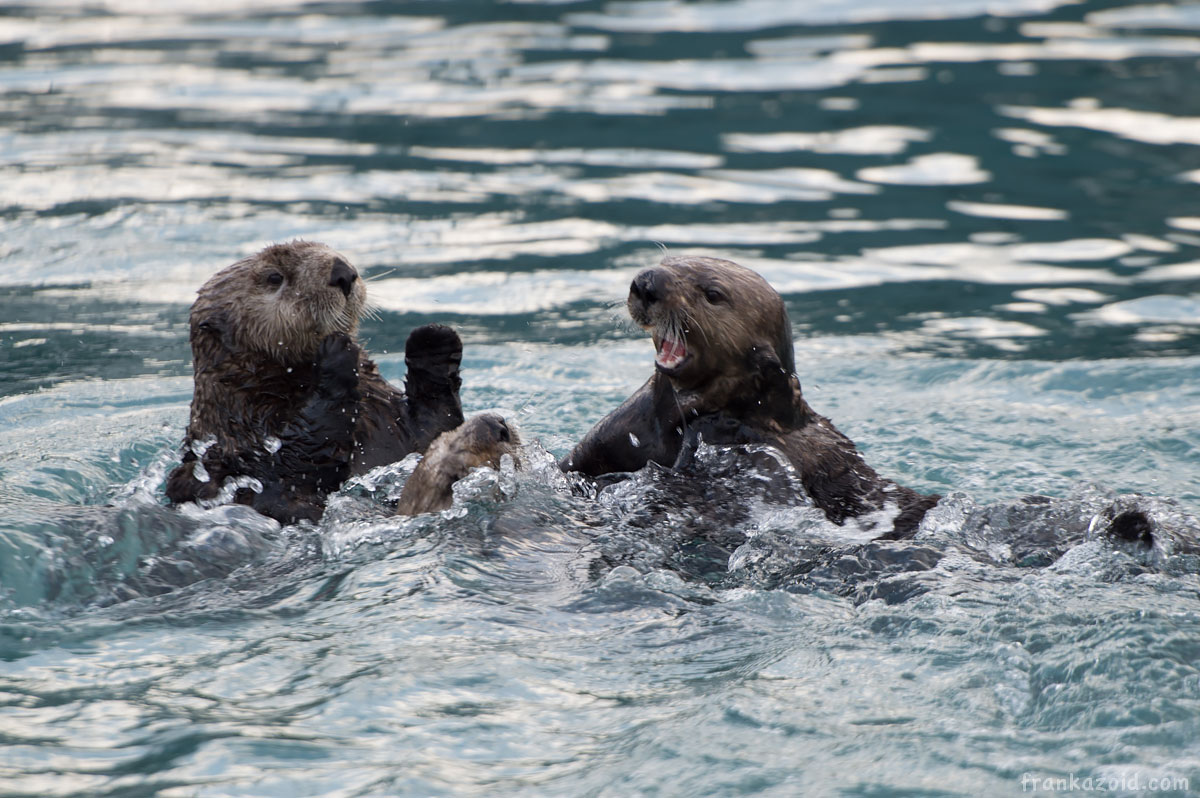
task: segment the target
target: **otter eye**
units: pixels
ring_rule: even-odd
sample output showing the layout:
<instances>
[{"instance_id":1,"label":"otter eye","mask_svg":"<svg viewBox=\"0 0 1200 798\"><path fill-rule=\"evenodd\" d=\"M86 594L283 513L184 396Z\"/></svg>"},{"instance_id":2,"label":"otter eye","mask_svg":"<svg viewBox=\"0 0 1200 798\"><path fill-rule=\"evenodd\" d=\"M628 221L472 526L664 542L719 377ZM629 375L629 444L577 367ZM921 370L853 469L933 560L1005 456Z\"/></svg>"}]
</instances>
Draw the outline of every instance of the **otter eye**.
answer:
<instances>
[{"instance_id":1,"label":"otter eye","mask_svg":"<svg viewBox=\"0 0 1200 798\"><path fill-rule=\"evenodd\" d=\"M710 304L715 304L726 301L726 297L720 290L712 287L710 287L705 289L705 297Z\"/></svg>"},{"instance_id":2,"label":"otter eye","mask_svg":"<svg viewBox=\"0 0 1200 798\"><path fill-rule=\"evenodd\" d=\"M278 272L272 272L267 276L266 280L269 285L277 287L281 285L284 281L284 276Z\"/></svg>"}]
</instances>

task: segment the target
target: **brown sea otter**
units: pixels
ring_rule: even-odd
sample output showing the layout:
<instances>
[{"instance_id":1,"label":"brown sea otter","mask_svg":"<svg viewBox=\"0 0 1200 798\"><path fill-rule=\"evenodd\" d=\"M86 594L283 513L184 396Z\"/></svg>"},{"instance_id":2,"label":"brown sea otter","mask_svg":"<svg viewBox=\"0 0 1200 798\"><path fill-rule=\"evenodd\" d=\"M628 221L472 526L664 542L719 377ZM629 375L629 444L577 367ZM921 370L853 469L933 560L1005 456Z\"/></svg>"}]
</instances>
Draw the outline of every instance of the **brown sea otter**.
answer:
<instances>
[{"instance_id":1,"label":"brown sea otter","mask_svg":"<svg viewBox=\"0 0 1200 798\"><path fill-rule=\"evenodd\" d=\"M766 443L782 452L794 467L811 500L836 524L893 505L898 509L886 538L911 536L926 511L938 501L938 496L921 494L880 477L861 457L852 441L806 404L795 372L790 323L781 297L760 275L733 262L707 257L667 257L657 266L641 271L632 282L627 304L632 320L651 332L656 351L655 372L639 390L596 425L560 463L561 469L593 476L638 470L650 462L684 468L698 443L729 444Z\"/></svg>"},{"instance_id":2,"label":"brown sea otter","mask_svg":"<svg viewBox=\"0 0 1200 798\"><path fill-rule=\"evenodd\" d=\"M514 429L499 415L487 413L472 417L455 430L442 433L429 447L417 467L405 483L397 508L397 514L412 515L450 508L453 500L452 485L475 468L483 466L499 468L501 457L506 454L518 459L520 440Z\"/></svg>"},{"instance_id":3,"label":"brown sea otter","mask_svg":"<svg viewBox=\"0 0 1200 798\"><path fill-rule=\"evenodd\" d=\"M229 478L242 478L232 498L282 522L320 518L326 495L349 477L424 449L441 433L458 426L463 420L459 396L462 341L451 328L435 324L414 329L406 342L406 393L389 386L354 338L366 301L365 285L352 265L334 250L317 242L296 241L269 247L218 272L200 290L191 310L190 325L195 377L190 419L183 445L183 462L168 476L166 494L173 503L215 498Z\"/></svg>"}]
</instances>

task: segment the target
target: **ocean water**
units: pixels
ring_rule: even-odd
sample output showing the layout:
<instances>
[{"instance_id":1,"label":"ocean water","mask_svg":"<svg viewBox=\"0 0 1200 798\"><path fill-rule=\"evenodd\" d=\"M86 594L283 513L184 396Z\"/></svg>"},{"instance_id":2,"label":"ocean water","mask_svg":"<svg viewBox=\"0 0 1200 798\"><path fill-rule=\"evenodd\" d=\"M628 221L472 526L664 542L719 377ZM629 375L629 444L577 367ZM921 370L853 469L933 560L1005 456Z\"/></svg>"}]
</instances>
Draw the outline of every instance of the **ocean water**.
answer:
<instances>
[{"instance_id":1,"label":"ocean water","mask_svg":"<svg viewBox=\"0 0 1200 798\"><path fill-rule=\"evenodd\" d=\"M720 0L355 2L278 0L43 0L0 4L0 796L987 796L1090 792L1135 796L1200 794L1200 61L1200 4L1051 0ZM473 473L444 513L397 520L388 509L416 458L366 474L335 495L321 524L283 527L239 506L166 508L161 482L177 458L192 388L186 313L197 288L216 270L270 243L298 238L327 242L359 266L376 310L361 332L386 377L400 383L407 331L431 320L455 325L465 342L463 403L514 419L526 444L521 467ZM722 450L702 451L703 488L739 509L715 514L691 482L657 468L591 494L560 475L553 462L651 373L653 348L623 314L629 278L667 252L725 256L761 272L784 296L794 326L797 368L809 402L848 434L882 475L944 497L911 543L881 546L863 525L832 526L810 507L758 496L755 470ZM1138 506L1159 533L1151 549L1102 535L1105 513Z\"/></svg>"}]
</instances>

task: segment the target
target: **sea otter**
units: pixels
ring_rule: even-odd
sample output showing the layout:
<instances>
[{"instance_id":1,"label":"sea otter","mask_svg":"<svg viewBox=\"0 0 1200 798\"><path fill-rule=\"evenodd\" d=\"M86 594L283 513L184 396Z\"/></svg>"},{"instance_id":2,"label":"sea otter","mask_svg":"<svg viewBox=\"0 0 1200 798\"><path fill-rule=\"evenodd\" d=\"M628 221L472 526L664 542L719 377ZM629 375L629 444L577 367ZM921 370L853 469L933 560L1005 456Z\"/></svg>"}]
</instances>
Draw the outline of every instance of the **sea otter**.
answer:
<instances>
[{"instance_id":1,"label":"sea otter","mask_svg":"<svg viewBox=\"0 0 1200 798\"><path fill-rule=\"evenodd\" d=\"M443 325L426 325L413 330L406 343L406 393L389 386L354 337L366 303L366 289L355 268L342 256L320 242L295 241L271 246L218 272L200 289L190 315L190 337L194 362L194 394L183 446L183 462L168 476L166 494L173 504L216 497L229 478L239 479L232 498L284 523L320 518L326 496L348 477L425 449L438 434L462 424L459 369L462 347L458 334Z\"/></svg>"},{"instance_id":2,"label":"sea otter","mask_svg":"<svg viewBox=\"0 0 1200 798\"><path fill-rule=\"evenodd\" d=\"M501 457L506 454L517 460L520 443L519 436L501 416L495 414L485 413L473 417L454 430L442 433L429 447L419 464L405 484L397 508L397 514L413 515L450 508L453 498L452 485L464 477L474 468L484 466L499 468Z\"/></svg>"},{"instance_id":3,"label":"sea otter","mask_svg":"<svg viewBox=\"0 0 1200 798\"><path fill-rule=\"evenodd\" d=\"M560 463L561 469L593 476L638 470L650 462L678 468L686 467L697 444L768 444L788 457L812 502L835 524L893 505L897 513L884 537L900 538L912 535L926 511L941 497L923 495L879 476L861 457L853 442L805 403L795 369L790 323L781 297L759 274L730 261L710 257L668 257L655 267L643 270L633 279L626 305L634 322L651 332L656 351L654 375L631 397L599 422Z\"/></svg>"}]
</instances>

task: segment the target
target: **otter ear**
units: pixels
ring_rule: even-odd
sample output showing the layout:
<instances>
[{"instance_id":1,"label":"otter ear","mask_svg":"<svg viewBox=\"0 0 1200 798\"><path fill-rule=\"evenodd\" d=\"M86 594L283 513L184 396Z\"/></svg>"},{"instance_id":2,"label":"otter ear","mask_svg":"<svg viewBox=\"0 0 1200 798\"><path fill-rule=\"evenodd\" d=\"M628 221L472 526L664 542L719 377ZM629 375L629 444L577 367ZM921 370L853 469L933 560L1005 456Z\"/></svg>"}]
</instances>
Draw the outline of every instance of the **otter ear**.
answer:
<instances>
[{"instance_id":1,"label":"otter ear","mask_svg":"<svg viewBox=\"0 0 1200 798\"><path fill-rule=\"evenodd\" d=\"M747 353L747 358L751 366L756 369L766 368L771 366L782 367L782 363L771 341L759 340L751 346Z\"/></svg>"},{"instance_id":2,"label":"otter ear","mask_svg":"<svg viewBox=\"0 0 1200 798\"><path fill-rule=\"evenodd\" d=\"M772 346L763 343L759 343L751 348L748 354L748 365L756 383L761 388L767 390L778 385L786 384L790 376Z\"/></svg>"},{"instance_id":3,"label":"otter ear","mask_svg":"<svg viewBox=\"0 0 1200 798\"><path fill-rule=\"evenodd\" d=\"M191 323L191 338L194 360L198 361L202 359L213 365L219 363L234 350L232 325L227 314L223 311L217 311L200 318L192 318Z\"/></svg>"}]
</instances>

